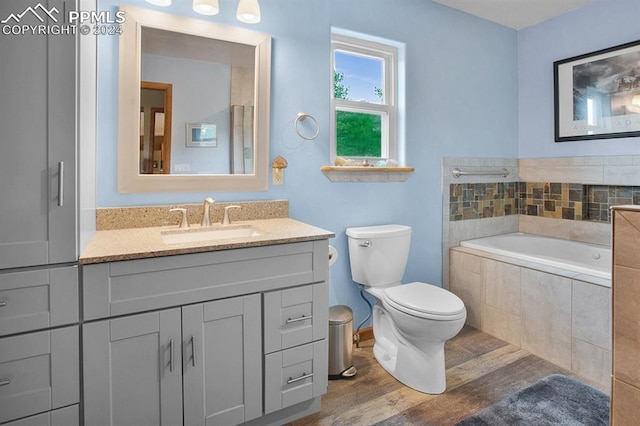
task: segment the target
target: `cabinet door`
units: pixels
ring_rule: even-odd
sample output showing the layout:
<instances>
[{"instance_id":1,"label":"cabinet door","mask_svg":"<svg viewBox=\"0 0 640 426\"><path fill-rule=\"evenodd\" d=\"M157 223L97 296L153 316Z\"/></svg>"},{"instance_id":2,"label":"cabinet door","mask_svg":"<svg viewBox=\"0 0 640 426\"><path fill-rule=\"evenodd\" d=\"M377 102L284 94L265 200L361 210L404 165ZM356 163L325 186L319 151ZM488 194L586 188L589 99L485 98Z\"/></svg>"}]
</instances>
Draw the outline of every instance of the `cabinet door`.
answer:
<instances>
[{"instance_id":1,"label":"cabinet door","mask_svg":"<svg viewBox=\"0 0 640 426\"><path fill-rule=\"evenodd\" d=\"M0 130L0 200L0 269L44 264L76 261L75 198L75 35L52 35L32 34L28 31L24 34L3 36L0 45ZM23 0L1 0L0 5L0 17L19 16L32 4ZM57 9L52 14L58 17L75 7L75 0L49 0L39 2L49 10ZM20 19L20 25L43 25L33 13L26 13ZM44 24L56 23L50 20Z\"/></svg>"},{"instance_id":2,"label":"cabinet door","mask_svg":"<svg viewBox=\"0 0 640 426\"><path fill-rule=\"evenodd\" d=\"M182 408L180 308L97 322L83 325L84 373L84 422L88 425L121 425L152 426L163 425L172 426L182 424Z\"/></svg>"},{"instance_id":3,"label":"cabinet door","mask_svg":"<svg viewBox=\"0 0 640 426\"><path fill-rule=\"evenodd\" d=\"M30 333L0 339L0 423L78 403L79 399L79 345L78 326Z\"/></svg>"},{"instance_id":4,"label":"cabinet door","mask_svg":"<svg viewBox=\"0 0 640 426\"><path fill-rule=\"evenodd\" d=\"M260 295L255 294L183 307L183 347L184 425L228 426L238 424L262 416L262 373L261 314Z\"/></svg>"}]
</instances>

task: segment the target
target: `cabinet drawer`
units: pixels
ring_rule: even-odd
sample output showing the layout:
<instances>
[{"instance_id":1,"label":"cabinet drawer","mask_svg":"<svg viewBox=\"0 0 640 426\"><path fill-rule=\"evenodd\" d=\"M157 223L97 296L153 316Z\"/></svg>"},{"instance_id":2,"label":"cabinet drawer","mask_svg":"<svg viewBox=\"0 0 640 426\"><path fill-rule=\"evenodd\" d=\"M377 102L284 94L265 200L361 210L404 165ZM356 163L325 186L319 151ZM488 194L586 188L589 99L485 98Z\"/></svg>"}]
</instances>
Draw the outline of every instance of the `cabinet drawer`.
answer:
<instances>
[{"instance_id":1,"label":"cabinet drawer","mask_svg":"<svg viewBox=\"0 0 640 426\"><path fill-rule=\"evenodd\" d=\"M2 426L79 426L79 406L76 404L71 406L32 416L4 424Z\"/></svg>"},{"instance_id":2,"label":"cabinet drawer","mask_svg":"<svg viewBox=\"0 0 640 426\"><path fill-rule=\"evenodd\" d=\"M77 266L64 267L0 274L0 336L74 323L78 323L78 273Z\"/></svg>"},{"instance_id":3,"label":"cabinet drawer","mask_svg":"<svg viewBox=\"0 0 640 426\"><path fill-rule=\"evenodd\" d=\"M79 402L79 339L77 326L20 335L0 339L0 411L0 423L74 404Z\"/></svg>"},{"instance_id":4,"label":"cabinet drawer","mask_svg":"<svg viewBox=\"0 0 640 426\"><path fill-rule=\"evenodd\" d=\"M326 254L327 240L260 247L256 247L116 262L86 265L82 266L84 307L84 319L89 320L183 305L288 287L292 287L314 282L326 281L327 269Z\"/></svg>"},{"instance_id":5,"label":"cabinet drawer","mask_svg":"<svg viewBox=\"0 0 640 426\"><path fill-rule=\"evenodd\" d=\"M328 368L327 339L312 343L265 355L265 413L270 413L319 396L327 392Z\"/></svg>"},{"instance_id":6,"label":"cabinet drawer","mask_svg":"<svg viewBox=\"0 0 640 426\"><path fill-rule=\"evenodd\" d=\"M265 354L326 338L328 330L328 298L326 282L264 293L264 330Z\"/></svg>"}]
</instances>

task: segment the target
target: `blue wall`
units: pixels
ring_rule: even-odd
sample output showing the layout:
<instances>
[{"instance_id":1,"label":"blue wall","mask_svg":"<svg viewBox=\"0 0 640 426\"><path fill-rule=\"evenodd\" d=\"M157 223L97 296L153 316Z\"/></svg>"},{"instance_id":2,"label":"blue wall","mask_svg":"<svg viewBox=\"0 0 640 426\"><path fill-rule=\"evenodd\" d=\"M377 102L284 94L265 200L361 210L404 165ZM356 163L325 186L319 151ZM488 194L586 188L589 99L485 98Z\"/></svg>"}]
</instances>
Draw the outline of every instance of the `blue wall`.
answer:
<instances>
[{"instance_id":1,"label":"blue wall","mask_svg":"<svg viewBox=\"0 0 640 426\"><path fill-rule=\"evenodd\" d=\"M634 41L640 39L640 0L596 0L586 6L518 32L519 121L519 158L613 155L636 155L640 153L640 138L605 139L586 141L554 143L554 113L553 62Z\"/></svg>"},{"instance_id":2,"label":"blue wall","mask_svg":"<svg viewBox=\"0 0 640 426\"><path fill-rule=\"evenodd\" d=\"M220 0L221 14L206 18L190 11L190 1L175 1L173 7L155 9L271 33L273 38L272 65L270 159L282 154L289 162L283 186L271 186L268 192L246 193L147 194L118 194L116 188L117 66L117 38L102 37L99 41L97 207L199 202L209 195L220 201L270 199L289 199L291 217L335 232L336 238L329 242L339 250L339 258L330 273L330 304L345 304L354 308L356 325L366 316L368 310L350 276L345 227L399 222L412 226L414 231L409 262L404 278L406 282L419 280L441 285L442 244L441 158L445 156L496 157L518 157L517 75L517 32L426 0L405 0L398 2L383 0L272 0L261 2L262 22L252 26L235 21L236 1ZM404 43L406 47L406 163L416 169L405 183L331 183L320 170L329 160L330 27L360 32ZM312 114L320 123L320 136L313 142L303 141L293 132L293 121L300 110ZM118 1L99 1L98 10L114 9ZM131 1L133 5L155 8L140 0Z\"/></svg>"}]
</instances>

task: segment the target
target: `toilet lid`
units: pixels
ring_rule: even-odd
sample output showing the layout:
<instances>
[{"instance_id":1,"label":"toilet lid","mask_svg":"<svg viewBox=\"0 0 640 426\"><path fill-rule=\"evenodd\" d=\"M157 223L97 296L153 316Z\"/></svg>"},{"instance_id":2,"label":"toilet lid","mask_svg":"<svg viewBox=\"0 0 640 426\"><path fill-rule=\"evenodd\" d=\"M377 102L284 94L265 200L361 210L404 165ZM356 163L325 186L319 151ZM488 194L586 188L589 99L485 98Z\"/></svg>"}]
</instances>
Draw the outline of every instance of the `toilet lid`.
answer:
<instances>
[{"instance_id":1,"label":"toilet lid","mask_svg":"<svg viewBox=\"0 0 640 426\"><path fill-rule=\"evenodd\" d=\"M389 304L397 309L416 316L433 319L448 320L458 319L466 315L464 304L460 298L447 290L428 284L418 282L401 285L399 285L384 289L385 299Z\"/></svg>"}]
</instances>

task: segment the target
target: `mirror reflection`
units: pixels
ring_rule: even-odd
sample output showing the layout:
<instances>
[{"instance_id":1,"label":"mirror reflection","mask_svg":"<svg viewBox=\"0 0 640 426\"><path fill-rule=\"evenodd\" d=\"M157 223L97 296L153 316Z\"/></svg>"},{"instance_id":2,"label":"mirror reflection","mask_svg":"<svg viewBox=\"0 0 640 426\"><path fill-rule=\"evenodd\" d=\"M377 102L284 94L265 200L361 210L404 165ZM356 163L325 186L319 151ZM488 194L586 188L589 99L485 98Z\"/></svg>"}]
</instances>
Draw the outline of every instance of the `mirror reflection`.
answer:
<instances>
[{"instance_id":1,"label":"mirror reflection","mask_svg":"<svg viewBox=\"0 0 640 426\"><path fill-rule=\"evenodd\" d=\"M118 134L118 193L158 192L263 191L268 189L269 163L269 127L271 38L269 34L127 5L120 5L127 17L119 37Z\"/></svg>"},{"instance_id":2,"label":"mirror reflection","mask_svg":"<svg viewBox=\"0 0 640 426\"><path fill-rule=\"evenodd\" d=\"M252 174L253 172L255 47L246 45L142 26L141 37L141 110L145 108L144 127L148 129L154 119L153 111L165 112L163 123L168 122L162 136L156 135L141 140L140 161L140 174ZM148 87L172 87L172 97L162 96L161 89Z\"/></svg>"},{"instance_id":3,"label":"mirror reflection","mask_svg":"<svg viewBox=\"0 0 640 426\"><path fill-rule=\"evenodd\" d=\"M172 84L141 81L140 106L140 174L169 174L171 169L170 165L172 132Z\"/></svg>"}]
</instances>

